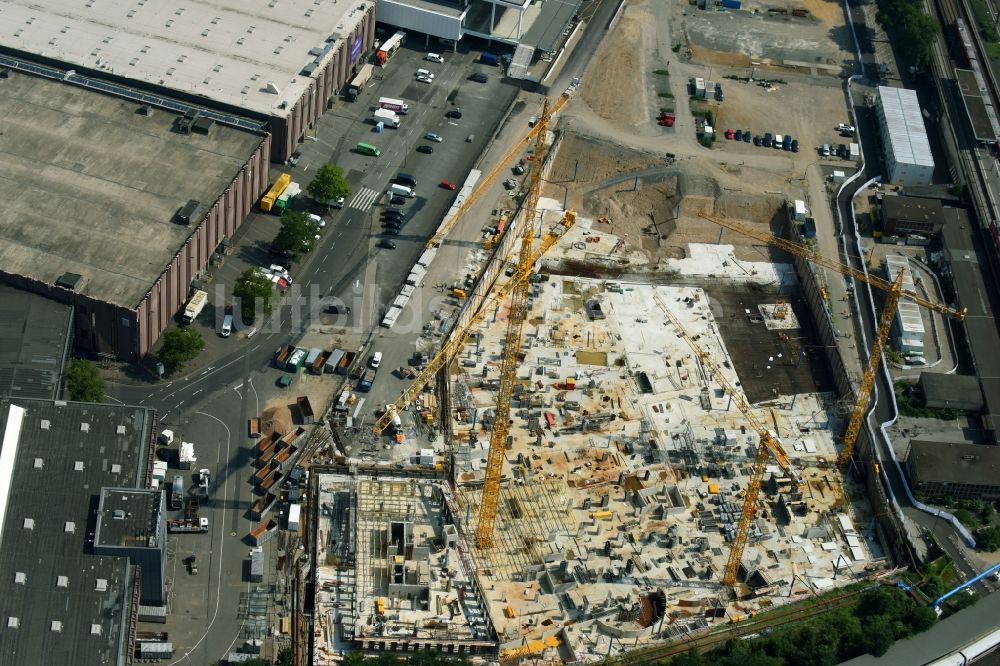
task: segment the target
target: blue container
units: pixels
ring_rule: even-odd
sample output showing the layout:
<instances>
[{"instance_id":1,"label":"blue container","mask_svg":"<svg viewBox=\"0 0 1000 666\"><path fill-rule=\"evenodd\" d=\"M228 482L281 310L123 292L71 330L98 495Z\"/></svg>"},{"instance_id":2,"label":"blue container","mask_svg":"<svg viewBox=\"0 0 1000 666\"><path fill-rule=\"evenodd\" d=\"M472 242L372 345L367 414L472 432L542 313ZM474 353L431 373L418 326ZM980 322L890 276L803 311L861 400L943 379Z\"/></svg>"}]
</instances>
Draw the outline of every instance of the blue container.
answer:
<instances>
[{"instance_id":1,"label":"blue container","mask_svg":"<svg viewBox=\"0 0 1000 666\"><path fill-rule=\"evenodd\" d=\"M497 55L492 53L482 52L480 58L480 62L484 64L490 65L494 65L494 66L499 64L499 59Z\"/></svg>"},{"instance_id":2,"label":"blue container","mask_svg":"<svg viewBox=\"0 0 1000 666\"><path fill-rule=\"evenodd\" d=\"M722 6L727 9L732 9L737 10L741 9L741 0L722 0Z\"/></svg>"}]
</instances>

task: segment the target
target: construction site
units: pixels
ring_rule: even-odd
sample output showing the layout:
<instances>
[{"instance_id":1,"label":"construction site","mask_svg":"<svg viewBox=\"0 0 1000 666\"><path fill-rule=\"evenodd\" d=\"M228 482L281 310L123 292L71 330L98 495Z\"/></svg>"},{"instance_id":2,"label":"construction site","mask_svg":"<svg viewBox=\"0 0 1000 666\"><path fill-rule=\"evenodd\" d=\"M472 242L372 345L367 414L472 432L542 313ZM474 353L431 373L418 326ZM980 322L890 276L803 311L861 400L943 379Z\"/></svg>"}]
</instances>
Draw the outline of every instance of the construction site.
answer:
<instances>
[{"instance_id":1,"label":"construction site","mask_svg":"<svg viewBox=\"0 0 1000 666\"><path fill-rule=\"evenodd\" d=\"M359 411L316 461L330 467L317 481L322 509L318 518L316 664L336 661L342 649L409 651L429 647L511 663L596 661L714 626L734 624L782 605L879 574L893 565L885 507L872 507L870 475L847 473L895 306L901 298L957 319L963 314L921 298L909 287L843 265L817 242L817 228L829 223L832 184L812 156L770 154L754 160L744 145L713 151L671 132L662 152L655 125L619 103L621 90L597 79L542 100L543 111L490 172L477 173L478 190L460 200L426 248L447 266L424 265L410 292L432 282L443 292L413 340L417 370L397 373L386 405ZM799 94L737 86L731 108L778 118L789 104L803 107L795 127L805 135L844 116L834 61L790 61L765 65L795 76ZM850 377L834 360L856 344L832 322L845 313L844 279L866 282L884 295L884 311L866 369ZM670 10L642 1L630 5L600 52L612 60L624 58L635 40L651 45L653 28ZM514 193L485 202L488 217L471 204L514 161L528 170ZM681 49L681 69L731 66L720 51L690 44ZM479 242L443 244L442 239L468 211ZM667 60L667 39L630 66L605 71L646 71ZM818 50L825 48L818 25L840 20L817 3L808 27Z\"/></svg>"}]
</instances>

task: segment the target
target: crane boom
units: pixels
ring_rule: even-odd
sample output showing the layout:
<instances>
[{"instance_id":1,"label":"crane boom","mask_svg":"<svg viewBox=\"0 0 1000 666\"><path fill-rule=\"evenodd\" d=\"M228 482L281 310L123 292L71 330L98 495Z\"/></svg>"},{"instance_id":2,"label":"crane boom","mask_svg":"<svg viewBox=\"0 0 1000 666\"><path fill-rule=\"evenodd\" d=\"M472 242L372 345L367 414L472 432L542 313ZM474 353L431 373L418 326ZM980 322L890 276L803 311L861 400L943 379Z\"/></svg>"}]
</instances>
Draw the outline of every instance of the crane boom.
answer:
<instances>
[{"instance_id":1,"label":"crane boom","mask_svg":"<svg viewBox=\"0 0 1000 666\"><path fill-rule=\"evenodd\" d=\"M871 275L823 255L799 243L775 235L767 231L759 230L742 223L711 215L701 214L702 218L739 233L809 260L816 264L869 284L883 291L890 292L893 288L893 283L877 276ZM901 295L928 309L961 321L966 318L967 308L959 310L927 300L912 290L902 289Z\"/></svg>"},{"instance_id":2,"label":"crane boom","mask_svg":"<svg viewBox=\"0 0 1000 666\"><path fill-rule=\"evenodd\" d=\"M780 467L795 479L796 475L790 459L777 440L757 416L744 394L733 385L719 366L705 350L701 348L659 296L655 295L654 300L701 362L725 391L729 394L733 401L760 438L750 479L747 485L739 523L733 539L722 582L728 586L735 584L739 567L749 534L763 477L769 457L773 454Z\"/></svg>"},{"instance_id":3,"label":"crane boom","mask_svg":"<svg viewBox=\"0 0 1000 666\"><path fill-rule=\"evenodd\" d=\"M469 330L479 322L488 311L501 304L515 286L521 282L527 282L533 267L563 235L568 230L575 224L576 214L571 211L567 211L558 226L548 231L533 252L525 268L517 266L511 278L505 283L496 287L480 306L476 313L460 330L453 332L449 339L430 360L411 383L392 404L393 409L387 409L373 427L374 432L381 433L393 421L393 412L399 413L404 410L414 395L420 391L448 361L456 355L466 340Z\"/></svg>"},{"instance_id":4,"label":"crane boom","mask_svg":"<svg viewBox=\"0 0 1000 666\"><path fill-rule=\"evenodd\" d=\"M507 315L507 330L504 335L502 355L500 359L500 385L497 391L497 404L490 436L490 447L486 455L486 475L483 481L483 492L479 505L479 521L476 525L476 546L489 549L493 544L493 530L497 515L497 506L500 501L500 480L503 470L504 452L507 447L507 433L510 427L510 404L517 378L518 353L521 348L521 336L528 313L528 281L524 280L514 285L510 295L510 309ZM535 161L528 179L528 196L523 209L525 218L521 225L521 249L516 267L521 271L530 270L531 246L535 215L542 186L542 166L545 162L545 142L549 124L549 101L547 97L542 104L542 114L538 121L538 131L535 137Z\"/></svg>"},{"instance_id":5,"label":"crane boom","mask_svg":"<svg viewBox=\"0 0 1000 666\"><path fill-rule=\"evenodd\" d=\"M466 198L451 217L446 221L426 243L426 248L438 247L444 238L478 198L486 191L487 187L503 170L512 158L521 151L526 144L542 132L541 123L538 123L516 144L502 157L491 171L483 178L479 182L476 187ZM550 115L558 112L569 99L568 93L564 93L549 111Z\"/></svg>"}]
</instances>

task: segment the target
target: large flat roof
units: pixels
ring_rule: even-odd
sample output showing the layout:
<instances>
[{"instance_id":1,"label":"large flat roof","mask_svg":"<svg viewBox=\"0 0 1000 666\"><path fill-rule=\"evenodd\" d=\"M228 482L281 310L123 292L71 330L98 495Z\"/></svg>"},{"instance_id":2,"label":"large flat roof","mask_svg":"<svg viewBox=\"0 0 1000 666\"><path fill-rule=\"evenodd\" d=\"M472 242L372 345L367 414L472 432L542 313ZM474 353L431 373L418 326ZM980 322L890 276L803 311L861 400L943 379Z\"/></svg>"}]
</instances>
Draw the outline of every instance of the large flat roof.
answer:
<instances>
[{"instance_id":1,"label":"large flat roof","mask_svg":"<svg viewBox=\"0 0 1000 666\"><path fill-rule=\"evenodd\" d=\"M141 0L18 0L0 3L0 45L52 59L199 96L267 115L286 116L309 86L309 76L301 73L311 63L329 61L339 40L348 37L371 5L370 0L221 0L208 3L191 0L173 0L169 3Z\"/></svg>"},{"instance_id":2,"label":"large flat roof","mask_svg":"<svg viewBox=\"0 0 1000 666\"><path fill-rule=\"evenodd\" d=\"M143 480L152 436L153 411L141 407L12 398L0 400L0 572L0 651L6 661L26 666L60 664L116 665L121 641L128 627L134 572L127 558L89 555L88 537L102 486L139 486Z\"/></svg>"},{"instance_id":3,"label":"large flat roof","mask_svg":"<svg viewBox=\"0 0 1000 666\"><path fill-rule=\"evenodd\" d=\"M991 143L996 141L997 137L990 118L974 72L970 70L955 68L955 79L962 96L968 118L973 129L975 138L979 141Z\"/></svg>"},{"instance_id":4,"label":"large flat roof","mask_svg":"<svg viewBox=\"0 0 1000 666\"><path fill-rule=\"evenodd\" d=\"M73 311L71 306L6 285L0 284L0 396L12 395L31 398L57 398L66 359L69 340L72 334L71 328Z\"/></svg>"},{"instance_id":5,"label":"large flat roof","mask_svg":"<svg viewBox=\"0 0 1000 666\"><path fill-rule=\"evenodd\" d=\"M137 113L137 104L61 83L12 71L6 79L0 79L0 116L5 119L0 141L0 196L5 208L0 225L0 268L51 285L66 272L84 276L77 292L130 309L137 306L196 227L174 223L174 215L189 200L198 200L206 207L217 201L265 137L215 124L208 135L173 132L174 114L157 109L149 117Z\"/></svg>"},{"instance_id":6,"label":"large flat roof","mask_svg":"<svg viewBox=\"0 0 1000 666\"><path fill-rule=\"evenodd\" d=\"M935 481L959 484L996 486L1000 485L1000 446L924 440L911 440L909 455L914 457L913 466L918 481Z\"/></svg>"},{"instance_id":7,"label":"large flat roof","mask_svg":"<svg viewBox=\"0 0 1000 666\"><path fill-rule=\"evenodd\" d=\"M897 163L934 167L934 162L927 134L916 93L912 90L883 86L878 86L878 96L888 135L884 137Z\"/></svg>"}]
</instances>

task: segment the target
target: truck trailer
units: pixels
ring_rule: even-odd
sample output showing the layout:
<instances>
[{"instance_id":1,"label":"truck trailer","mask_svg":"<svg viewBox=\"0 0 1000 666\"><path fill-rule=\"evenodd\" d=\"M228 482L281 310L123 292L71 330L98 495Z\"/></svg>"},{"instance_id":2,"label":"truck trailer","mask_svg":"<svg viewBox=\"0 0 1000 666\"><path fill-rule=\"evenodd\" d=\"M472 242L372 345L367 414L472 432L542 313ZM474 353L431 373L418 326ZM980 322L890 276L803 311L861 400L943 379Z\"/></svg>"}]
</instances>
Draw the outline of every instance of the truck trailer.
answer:
<instances>
[{"instance_id":1,"label":"truck trailer","mask_svg":"<svg viewBox=\"0 0 1000 666\"><path fill-rule=\"evenodd\" d=\"M371 79L374 72L374 66L371 64L365 64L358 73L348 86L346 93L347 100L351 102L355 101L357 97Z\"/></svg>"},{"instance_id":2,"label":"truck trailer","mask_svg":"<svg viewBox=\"0 0 1000 666\"><path fill-rule=\"evenodd\" d=\"M184 486L183 477L179 475L174 475L171 487L170 504L171 509L177 510L182 508L184 493Z\"/></svg>"},{"instance_id":3,"label":"truck trailer","mask_svg":"<svg viewBox=\"0 0 1000 666\"><path fill-rule=\"evenodd\" d=\"M399 99L385 97L381 97L378 102L378 107L382 109L393 111L398 114L403 115L408 114L408 105L403 100Z\"/></svg>"},{"instance_id":4,"label":"truck trailer","mask_svg":"<svg viewBox=\"0 0 1000 666\"><path fill-rule=\"evenodd\" d=\"M181 519L167 520L167 531L170 533L207 533L209 528L209 522L207 517L202 517L194 520L188 519Z\"/></svg>"},{"instance_id":5,"label":"truck trailer","mask_svg":"<svg viewBox=\"0 0 1000 666\"><path fill-rule=\"evenodd\" d=\"M196 290L189 300L185 308L182 318L183 322L187 324L191 324L203 310L208 301L208 296L207 292L200 290Z\"/></svg>"}]
</instances>

